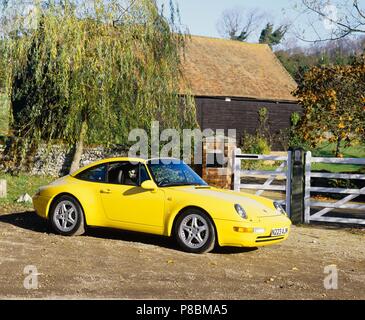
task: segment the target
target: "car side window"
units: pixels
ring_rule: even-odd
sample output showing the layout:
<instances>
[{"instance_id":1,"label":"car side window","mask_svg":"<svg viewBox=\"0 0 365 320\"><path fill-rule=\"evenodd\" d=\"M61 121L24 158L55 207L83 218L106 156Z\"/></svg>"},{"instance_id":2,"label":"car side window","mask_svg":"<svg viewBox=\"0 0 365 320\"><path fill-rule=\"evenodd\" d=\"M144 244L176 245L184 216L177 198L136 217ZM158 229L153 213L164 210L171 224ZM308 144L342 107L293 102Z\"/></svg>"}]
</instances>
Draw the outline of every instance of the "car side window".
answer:
<instances>
[{"instance_id":1,"label":"car side window","mask_svg":"<svg viewBox=\"0 0 365 320\"><path fill-rule=\"evenodd\" d=\"M114 163L110 163L108 167L108 181L106 182L113 184L121 184L123 179L123 170L125 163L121 162L116 162Z\"/></svg>"},{"instance_id":2,"label":"car side window","mask_svg":"<svg viewBox=\"0 0 365 320\"><path fill-rule=\"evenodd\" d=\"M117 162L113 163L110 163L108 169L107 179L108 183L135 186L139 186L144 181L150 179L147 172L146 167L142 164L133 164L129 162Z\"/></svg>"},{"instance_id":3,"label":"car side window","mask_svg":"<svg viewBox=\"0 0 365 320\"><path fill-rule=\"evenodd\" d=\"M106 171L107 166L104 164L105 165L100 165L83 171L77 175L76 174L76 178L87 181L94 182L106 182Z\"/></svg>"},{"instance_id":4,"label":"car side window","mask_svg":"<svg viewBox=\"0 0 365 320\"><path fill-rule=\"evenodd\" d=\"M145 165L143 164L141 164L140 167L140 173L139 180L140 186L144 181L149 180L150 180L150 178Z\"/></svg>"}]
</instances>

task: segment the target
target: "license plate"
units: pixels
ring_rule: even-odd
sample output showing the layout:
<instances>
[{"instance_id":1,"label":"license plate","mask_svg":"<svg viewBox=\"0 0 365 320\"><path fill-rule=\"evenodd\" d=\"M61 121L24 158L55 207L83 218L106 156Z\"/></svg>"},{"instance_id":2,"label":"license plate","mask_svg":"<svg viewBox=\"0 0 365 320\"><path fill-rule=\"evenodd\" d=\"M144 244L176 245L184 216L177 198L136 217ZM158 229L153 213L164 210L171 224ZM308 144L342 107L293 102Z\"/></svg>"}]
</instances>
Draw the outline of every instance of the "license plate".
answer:
<instances>
[{"instance_id":1,"label":"license plate","mask_svg":"<svg viewBox=\"0 0 365 320\"><path fill-rule=\"evenodd\" d=\"M288 228L278 228L276 229L272 229L271 236L279 236L284 235L288 233Z\"/></svg>"}]
</instances>

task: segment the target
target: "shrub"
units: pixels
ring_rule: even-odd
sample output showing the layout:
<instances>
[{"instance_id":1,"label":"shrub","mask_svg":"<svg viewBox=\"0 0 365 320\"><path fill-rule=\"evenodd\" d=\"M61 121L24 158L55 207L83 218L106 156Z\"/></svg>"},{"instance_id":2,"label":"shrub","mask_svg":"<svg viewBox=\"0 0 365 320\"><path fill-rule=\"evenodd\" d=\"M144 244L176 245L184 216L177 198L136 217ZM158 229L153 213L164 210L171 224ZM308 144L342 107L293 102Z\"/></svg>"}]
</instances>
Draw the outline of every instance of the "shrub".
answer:
<instances>
[{"instance_id":1,"label":"shrub","mask_svg":"<svg viewBox=\"0 0 365 320\"><path fill-rule=\"evenodd\" d=\"M259 123L256 131L254 135L244 132L241 140L240 147L242 152L250 154L270 154L271 150L271 140L270 129L268 123L268 110L264 107L258 111ZM249 160L247 161L242 161L242 167L245 169L254 169L258 168L263 165L263 161L253 161Z\"/></svg>"},{"instance_id":2,"label":"shrub","mask_svg":"<svg viewBox=\"0 0 365 320\"><path fill-rule=\"evenodd\" d=\"M243 135L241 145L241 149L244 153L257 154L268 154L271 152L271 148L267 140L263 137L259 135L252 135L248 133L245 132Z\"/></svg>"},{"instance_id":3,"label":"shrub","mask_svg":"<svg viewBox=\"0 0 365 320\"><path fill-rule=\"evenodd\" d=\"M263 137L257 134L253 135L245 132L242 137L241 148L242 152L250 154L270 154L271 148L267 140ZM260 168L264 165L264 161L250 160L245 160L241 162L241 167L246 170L251 170Z\"/></svg>"}]
</instances>

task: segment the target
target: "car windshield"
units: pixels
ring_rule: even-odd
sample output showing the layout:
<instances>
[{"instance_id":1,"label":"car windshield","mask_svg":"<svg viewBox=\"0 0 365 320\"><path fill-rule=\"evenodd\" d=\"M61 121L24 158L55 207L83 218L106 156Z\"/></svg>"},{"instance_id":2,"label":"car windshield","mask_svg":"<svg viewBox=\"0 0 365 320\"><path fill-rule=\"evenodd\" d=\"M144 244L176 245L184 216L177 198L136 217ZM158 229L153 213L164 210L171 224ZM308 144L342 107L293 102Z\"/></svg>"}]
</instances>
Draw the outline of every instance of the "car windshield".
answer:
<instances>
[{"instance_id":1,"label":"car windshield","mask_svg":"<svg viewBox=\"0 0 365 320\"><path fill-rule=\"evenodd\" d=\"M157 185L161 187L170 186L196 185L202 186L206 186L208 184L203 180L187 165L182 161L178 160L164 159L160 159L158 160L153 160L148 162L148 166L153 177Z\"/></svg>"}]
</instances>

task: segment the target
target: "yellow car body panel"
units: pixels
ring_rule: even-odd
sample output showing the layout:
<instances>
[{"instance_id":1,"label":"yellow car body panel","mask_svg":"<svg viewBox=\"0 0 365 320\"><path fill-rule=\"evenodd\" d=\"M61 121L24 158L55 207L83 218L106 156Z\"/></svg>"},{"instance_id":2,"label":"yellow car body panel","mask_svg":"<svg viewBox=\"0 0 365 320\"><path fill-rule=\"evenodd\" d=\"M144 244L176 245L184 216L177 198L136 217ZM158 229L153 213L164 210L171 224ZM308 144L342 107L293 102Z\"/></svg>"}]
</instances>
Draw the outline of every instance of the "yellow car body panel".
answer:
<instances>
[{"instance_id":1,"label":"yellow car body panel","mask_svg":"<svg viewBox=\"0 0 365 320\"><path fill-rule=\"evenodd\" d=\"M138 162L145 164L147 160L126 158L112 158L93 163L40 189L33 199L34 208L39 216L47 219L52 201L57 197L66 193L77 199L83 209L87 226L108 227L155 234L167 236L171 236L175 219L186 208L198 208L210 216L216 229L218 244L222 246L232 246L255 247L277 243L288 238L291 221L287 216L279 212L275 207L272 200L249 194L220 189L208 186L182 186L160 187L152 191L146 190L141 187L86 181L74 177L79 173L89 168L105 163L124 161ZM288 232L282 236L271 236L271 231L276 228L288 228ZM240 204L244 209L247 215L247 219L241 218L235 210L234 204ZM261 229L261 233L254 233L255 228ZM151 180L152 176L147 167Z\"/></svg>"}]
</instances>

